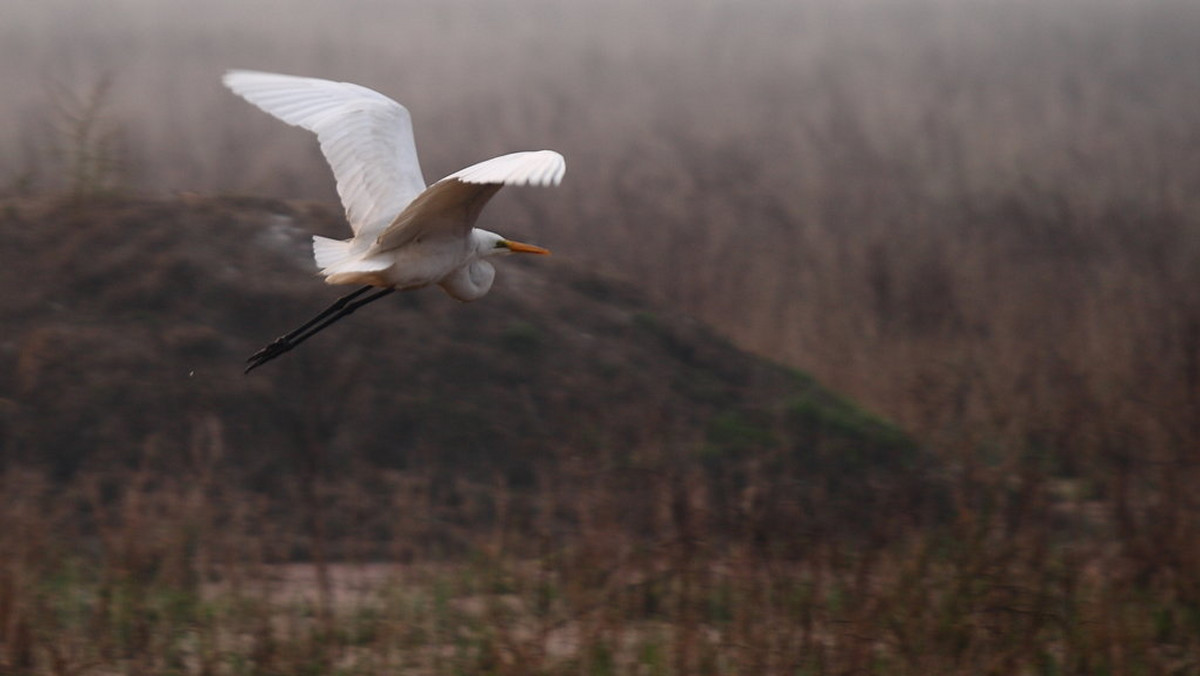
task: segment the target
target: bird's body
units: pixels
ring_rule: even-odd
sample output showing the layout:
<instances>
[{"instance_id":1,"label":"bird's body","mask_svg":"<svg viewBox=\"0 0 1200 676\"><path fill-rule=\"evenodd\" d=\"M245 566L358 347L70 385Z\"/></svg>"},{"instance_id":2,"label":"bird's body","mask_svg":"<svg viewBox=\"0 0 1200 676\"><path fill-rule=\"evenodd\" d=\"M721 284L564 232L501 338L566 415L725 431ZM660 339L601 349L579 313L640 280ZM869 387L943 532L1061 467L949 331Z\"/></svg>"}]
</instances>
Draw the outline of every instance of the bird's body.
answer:
<instances>
[{"instance_id":1,"label":"bird's body","mask_svg":"<svg viewBox=\"0 0 1200 676\"><path fill-rule=\"evenodd\" d=\"M470 263L476 249L472 235L466 237L432 237L375 253L365 252L359 255L347 254L345 242L313 240L315 256L328 284L367 284L380 287L389 286L402 290L415 289L440 282L454 271ZM322 250L327 246L329 250L328 258Z\"/></svg>"},{"instance_id":2,"label":"bird's body","mask_svg":"<svg viewBox=\"0 0 1200 676\"><path fill-rule=\"evenodd\" d=\"M494 255L491 251L502 241L508 246L516 244L488 231L473 228L466 238L438 236L410 243L372 255L352 259L349 266L336 265L327 269L326 282L332 284L363 284L400 290L412 290L435 284L439 285L450 295L460 301L469 302L480 298L489 291L495 276L495 267L484 257ZM319 249L322 245L316 242L315 247ZM379 270L367 269L379 266Z\"/></svg>"},{"instance_id":3,"label":"bird's body","mask_svg":"<svg viewBox=\"0 0 1200 676\"><path fill-rule=\"evenodd\" d=\"M332 168L353 235L345 240L313 237L314 258L327 283L378 286L384 291L354 303L348 301L364 293L364 288L343 299L308 324L267 346L253 357L248 371L284 352L364 304L395 290L407 290L437 284L459 301L473 301L489 292L496 270L486 258L516 252L548 254L545 249L507 239L474 226L486 202L504 185L558 185L566 168L561 154L547 150L512 153L473 165L426 187L419 165L409 113L402 105L372 90L354 84L276 74L237 70L228 72L222 80L236 94L285 122L316 132L323 153Z\"/></svg>"}]
</instances>

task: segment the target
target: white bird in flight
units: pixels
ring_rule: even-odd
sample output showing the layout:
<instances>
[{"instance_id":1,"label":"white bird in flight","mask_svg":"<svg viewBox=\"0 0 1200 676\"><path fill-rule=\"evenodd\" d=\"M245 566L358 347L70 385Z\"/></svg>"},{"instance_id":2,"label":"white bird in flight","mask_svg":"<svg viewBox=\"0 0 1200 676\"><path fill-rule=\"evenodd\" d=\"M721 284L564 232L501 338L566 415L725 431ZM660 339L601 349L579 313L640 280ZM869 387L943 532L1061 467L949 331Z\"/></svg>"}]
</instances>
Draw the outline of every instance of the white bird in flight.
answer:
<instances>
[{"instance_id":1,"label":"white bird in flight","mask_svg":"<svg viewBox=\"0 0 1200 676\"><path fill-rule=\"evenodd\" d=\"M409 112L404 106L375 91L352 83L243 70L231 70L222 78L225 85L252 104L287 123L314 132L331 169L354 236L340 241L314 235L313 250L317 265L328 284L362 284L361 288L342 298L308 322L264 347L249 358L246 373L282 354L357 309L395 291L439 285L451 296L463 302L479 299L490 290L496 271L487 258L516 252L548 255L547 249L510 240L492 232L473 227L487 201L504 185L558 185L565 171L564 157L550 150L511 153L475 164L448 176L427 187L420 170ZM358 298L373 288L380 289L373 294Z\"/></svg>"}]
</instances>

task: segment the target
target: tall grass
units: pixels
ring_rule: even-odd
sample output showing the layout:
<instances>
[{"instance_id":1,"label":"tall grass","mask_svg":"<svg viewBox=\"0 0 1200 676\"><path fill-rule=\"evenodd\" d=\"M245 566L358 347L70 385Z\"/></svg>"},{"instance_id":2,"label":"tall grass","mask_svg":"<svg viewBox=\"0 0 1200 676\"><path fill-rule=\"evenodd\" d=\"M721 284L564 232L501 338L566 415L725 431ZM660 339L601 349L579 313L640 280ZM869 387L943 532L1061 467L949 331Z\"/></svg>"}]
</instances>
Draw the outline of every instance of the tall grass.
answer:
<instances>
[{"instance_id":1,"label":"tall grass","mask_svg":"<svg viewBox=\"0 0 1200 676\"><path fill-rule=\"evenodd\" d=\"M130 0L100 5L21 4L0 26L0 68L11 94L0 107L0 184L8 194L64 187L43 118L55 80L85 91L106 71L115 75L107 121L125 129L128 183L149 190L230 191L336 199L314 144L220 91L216 78L225 67L253 67L357 80L393 95L412 108L426 172L432 178L500 151L554 146L571 164L561 191L500 196L486 226L538 240L581 264L633 280L755 350L798 366L897 421L938 453L955 496L950 524L920 531L881 517L880 542L851 542L804 526L820 515L796 511L794 531L753 520L763 495L780 495L761 468L748 467L741 540L715 536L713 488L681 467L638 484L603 465L542 477L532 499L473 485L463 513L425 516L431 479L416 469L388 476L388 488L365 497L313 474L295 493L302 516L241 491L237 477L181 485L147 475L80 477L60 491L36 475L8 473L1 518L0 611L5 667L68 673L92 668L211 673L327 671L678 673L1186 673L1198 669L1200 509L1193 492L1200 435L1200 203L1196 202L1200 8L1187 2L766 2L554 3L316 4L262 21L267 3L191 6ZM280 563L298 558L356 562L302 582L280 580ZM343 591L369 570L372 599ZM652 504L649 527L627 509Z\"/></svg>"},{"instance_id":2,"label":"tall grass","mask_svg":"<svg viewBox=\"0 0 1200 676\"><path fill-rule=\"evenodd\" d=\"M881 538L864 541L806 528L805 515L797 513L794 530L760 520L756 495L771 492L774 479L747 466L737 530L721 531L713 523L730 518L692 468L681 467L636 480L594 458L543 476L531 493L511 493L502 483L459 486L464 499L453 507L428 501L428 478L419 468L339 482L316 479L318 527L283 504L240 489L218 446L201 432L181 480L142 470L113 475L85 474L56 489L36 474L6 473L0 513L0 664L8 673L643 673L654 674L755 673L1185 673L1196 668L1198 621L1192 567L1163 577L1123 550L1097 500L1028 472L1016 477L982 474L974 476L972 509L944 526L910 530L896 514L877 516ZM322 530L336 565L291 564ZM1063 529L1088 530L1105 537L1062 537Z\"/></svg>"}]
</instances>

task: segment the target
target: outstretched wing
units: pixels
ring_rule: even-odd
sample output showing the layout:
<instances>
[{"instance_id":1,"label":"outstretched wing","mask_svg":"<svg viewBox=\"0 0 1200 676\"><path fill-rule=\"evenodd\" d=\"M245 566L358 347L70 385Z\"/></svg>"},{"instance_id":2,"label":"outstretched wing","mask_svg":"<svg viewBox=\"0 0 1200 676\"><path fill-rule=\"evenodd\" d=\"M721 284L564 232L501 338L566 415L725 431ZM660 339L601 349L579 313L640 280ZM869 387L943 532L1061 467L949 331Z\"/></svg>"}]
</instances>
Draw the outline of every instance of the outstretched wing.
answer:
<instances>
[{"instance_id":1,"label":"outstretched wing","mask_svg":"<svg viewBox=\"0 0 1200 676\"><path fill-rule=\"evenodd\" d=\"M372 250L381 251L400 247L419 237L454 236L466 237L486 203L504 185L559 185L565 172L565 160L559 153L547 150L512 153L481 162L443 178L420 194L379 237Z\"/></svg>"},{"instance_id":2,"label":"outstretched wing","mask_svg":"<svg viewBox=\"0 0 1200 676\"><path fill-rule=\"evenodd\" d=\"M224 84L252 104L285 122L316 133L323 153L334 173L338 192L356 237L366 237L368 241L384 230L425 187L415 147L410 114L402 105L375 91L355 84L320 79L232 69L223 78Z\"/></svg>"}]
</instances>

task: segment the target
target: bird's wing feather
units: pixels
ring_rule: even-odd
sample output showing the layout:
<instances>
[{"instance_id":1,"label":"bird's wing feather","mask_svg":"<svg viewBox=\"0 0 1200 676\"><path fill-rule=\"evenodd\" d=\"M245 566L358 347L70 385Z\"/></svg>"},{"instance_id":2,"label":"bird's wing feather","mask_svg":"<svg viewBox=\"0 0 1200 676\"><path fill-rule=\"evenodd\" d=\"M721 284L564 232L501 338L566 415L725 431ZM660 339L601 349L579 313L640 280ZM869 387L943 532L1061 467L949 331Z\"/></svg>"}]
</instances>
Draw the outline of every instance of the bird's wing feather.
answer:
<instances>
[{"instance_id":1,"label":"bird's wing feather","mask_svg":"<svg viewBox=\"0 0 1200 676\"><path fill-rule=\"evenodd\" d=\"M232 91L266 112L289 124L301 127L317 134L323 154L332 168L340 197L355 235L369 241L386 228L425 187L416 151L410 114L402 105L375 91L355 84L310 78L240 70L226 72L223 81Z\"/></svg>"},{"instance_id":2,"label":"bird's wing feather","mask_svg":"<svg viewBox=\"0 0 1200 676\"><path fill-rule=\"evenodd\" d=\"M466 237L487 201L504 185L559 185L565 172L565 160L559 153L547 150L512 153L481 162L447 176L425 190L381 233L372 250L381 251L400 247L419 237L444 236Z\"/></svg>"},{"instance_id":3,"label":"bird's wing feather","mask_svg":"<svg viewBox=\"0 0 1200 676\"><path fill-rule=\"evenodd\" d=\"M454 179L465 183L480 184L518 185L559 185L565 172L565 160L559 153L548 150L518 152L496 157L470 166L446 177L442 181Z\"/></svg>"}]
</instances>

